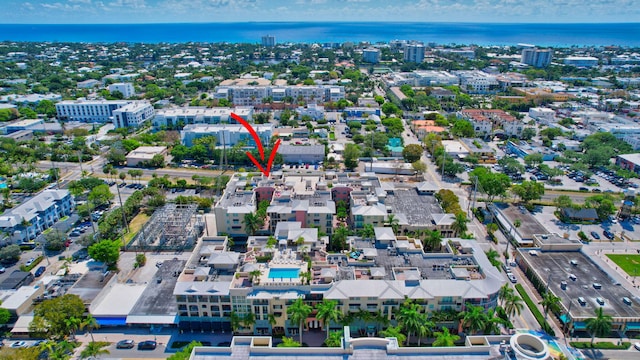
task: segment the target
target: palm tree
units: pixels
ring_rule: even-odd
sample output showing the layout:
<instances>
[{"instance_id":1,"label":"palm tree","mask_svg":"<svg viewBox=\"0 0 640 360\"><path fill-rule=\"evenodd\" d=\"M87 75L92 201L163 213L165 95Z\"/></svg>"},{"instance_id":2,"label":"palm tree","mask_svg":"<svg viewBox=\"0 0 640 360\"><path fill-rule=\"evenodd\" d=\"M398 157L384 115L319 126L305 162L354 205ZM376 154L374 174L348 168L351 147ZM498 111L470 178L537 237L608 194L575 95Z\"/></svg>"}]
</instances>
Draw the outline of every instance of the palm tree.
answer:
<instances>
[{"instance_id":1,"label":"palm tree","mask_svg":"<svg viewBox=\"0 0 640 360\"><path fill-rule=\"evenodd\" d=\"M299 341L302 345L302 336L303 328L305 321L312 311L312 307L303 302L303 298L299 298L287 308L287 313L289 320L293 323L299 324Z\"/></svg>"},{"instance_id":2,"label":"palm tree","mask_svg":"<svg viewBox=\"0 0 640 360\"><path fill-rule=\"evenodd\" d=\"M422 338L425 337L430 336L432 332L432 329L435 325L435 323L431 321L425 319L425 320L418 328L416 332L416 334L418 338L418 347L420 347L421 341Z\"/></svg>"},{"instance_id":3,"label":"palm tree","mask_svg":"<svg viewBox=\"0 0 640 360\"><path fill-rule=\"evenodd\" d=\"M411 334L419 332L419 328L426 320L425 316L420 312L420 305L409 302L407 302L399 309L399 313L397 317L399 323L407 333L407 346L409 343Z\"/></svg>"},{"instance_id":4,"label":"palm tree","mask_svg":"<svg viewBox=\"0 0 640 360\"><path fill-rule=\"evenodd\" d=\"M501 262L496 259L500 256L499 254L496 250L492 249L491 249L485 253L487 258L490 262L491 264L495 264L497 260L497 265L499 268L500 263Z\"/></svg>"},{"instance_id":5,"label":"palm tree","mask_svg":"<svg viewBox=\"0 0 640 360\"><path fill-rule=\"evenodd\" d=\"M596 316L595 318L590 318L585 320L586 328L591 334L592 338L591 343L593 344L595 337L604 337L610 334L612 325L612 316L603 313L603 309L604 308L600 307L594 311Z\"/></svg>"},{"instance_id":6,"label":"palm tree","mask_svg":"<svg viewBox=\"0 0 640 360\"><path fill-rule=\"evenodd\" d=\"M377 325L377 330L379 333L381 325L384 328L388 327L390 322L390 321L386 315L380 310L378 310L374 315L374 319Z\"/></svg>"},{"instance_id":7,"label":"palm tree","mask_svg":"<svg viewBox=\"0 0 640 360\"><path fill-rule=\"evenodd\" d=\"M301 347L301 343L296 341L291 338L285 337L282 338L282 343L278 344L277 347Z\"/></svg>"},{"instance_id":8,"label":"palm tree","mask_svg":"<svg viewBox=\"0 0 640 360\"><path fill-rule=\"evenodd\" d=\"M75 317L71 317L69 318L65 318L64 321L65 325L67 328L70 334L71 338L75 338L75 334L79 327L81 323L81 319Z\"/></svg>"},{"instance_id":9,"label":"palm tree","mask_svg":"<svg viewBox=\"0 0 640 360\"><path fill-rule=\"evenodd\" d=\"M124 172L120 172L119 174L119 178L124 184L125 182L125 178L126 180L127 174Z\"/></svg>"},{"instance_id":10,"label":"palm tree","mask_svg":"<svg viewBox=\"0 0 640 360\"><path fill-rule=\"evenodd\" d=\"M524 305L523 301L518 295L512 294L503 301L503 305L505 312L510 318L516 315L520 315Z\"/></svg>"},{"instance_id":11,"label":"palm tree","mask_svg":"<svg viewBox=\"0 0 640 360\"><path fill-rule=\"evenodd\" d=\"M233 310L230 314L230 323L232 330L233 333L236 333L241 324L241 320L237 313L234 311Z\"/></svg>"},{"instance_id":12,"label":"palm tree","mask_svg":"<svg viewBox=\"0 0 640 360\"><path fill-rule=\"evenodd\" d=\"M95 342L92 331L99 328L99 325L94 317L90 314L85 317L85 318L79 325L79 329L81 330L85 328L86 328L90 335L92 343L94 340Z\"/></svg>"},{"instance_id":13,"label":"palm tree","mask_svg":"<svg viewBox=\"0 0 640 360\"><path fill-rule=\"evenodd\" d=\"M394 233L398 233L399 221L394 214L389 214L386 221L385 225L393 228Z\"/></svg>"},{"instance_id":14,"label":"palm tree","mask_svg":"<svg viewBox=\"0 0 640 360\"><path fill-rule=\"evenodd\" d=\"M256 284L257 286L259 283L259 278L261 275L262 274L260 270L254 270L249 273L249 274L251 281L251 282Z\"/></svg>"},{"instance_id":15,"label":"palm tree","mask_svg":"<svg viewBox=\"0 0 640 360\"><path fill-rule=\"evenodd\" d=\"M251 328L255 323L256 322L256 318L254 314L251 312L249 312L245 314L242 320L243 326L243 327L247 328Z\"/></svg>"},{"instance_id":16,"label":"palm tree","mask_svg":"<svg viewBox=\"0 0 640 360\"><path fill-rule=\"evenodd\" d=\"M467 230L467 224L469 221L469 219L467 219L466 214L462 212L458 212L455 216L455 220L454 221L451 225L451 229L457 234L464 234Z\"/></svg>"},{"instance_id":17,"label":"palm tree","mask_svg":"<svg viewBox=\"0 0 640 360\"><path fill-rule=\"evenodd\" d=\"M274 314L268 314L267 316L267 320L271 327L273 332L273 327L275 326L277 322Z\"/></svg>"},{"instance_id":18,"label":"palm tree","mask_svg":"<svg viewBox=\"0 0 640 360\"><path fill-rule=\"evenodd\" d=\"M386 329L379 332L382 337L396 338L399 345L402 346L402 345L406 339L406 336L402 333L400 325L395 327L391 326Z\"/></svg>"},{"instance_id":19,"label":"palm tree","mask_svg":"<svg viewBox=\"0 0 640 360\"><path fill-rule=\"evenodd\" d=\"M466 304L466 310L460 313L462 327L468 329L472 334L476 332L484 329L488 320L487 316L483 307Z\"/></svg>"},{"instance_id":20,"label":"palm tree","mask_svg":"<svg viewBox=\"0 0 640 360\"><path fill-rule=\"evenodd\" d=\"M439 230L429 230L427 231L427 235L424 239L423 242L423 246L427 249L431 250L432 251L440 248L442 240L442 236Z\"/></svg>"},{"instance_id":21,"label":"palm tree","mask_svg":"<svg viewBox=\"0 0 640 360\"><path fill-rule=\"evenodd\" d=\"M369 224L365 224L361 230L359 235L363 238L366 239L370 239L374 237L375 235L375 233L373 225Z\"/></svg>"},{"instance_id":22,"label":"palm tree","mask_svg":"<svg viewBox=\"0 0 640 360\"><path fill-rule=\"evenodd\" d=\"M329 339L330 333L330 324L333 320L334 323L339 321L341 317L342 313L338 308L338 301L332 300L324 299L322 303L319 303L316 307L318 311L315 317L322 321L323 325L326 329L327 334L325 338Z\"/></svg>"},{"instance_id":23,"label":"palm tree","mask_svg":"<svg viewBox=\"0 0 640 360\"><path fill-rule=\"evenodd\" d=\"M498 293L498 298L502 305L505 301L509 297L514 295L514 290L509 285L505 283L500 289Z\"/></svg>"},{"instance_id":24,"label":"palm tree","mask_svg":"<svg viewBox=\"0 0 640 360\"><path fill-rule=\"evenodd\" d=\"M547 291L543 296L542 300L539 304L543 306L543 308L545 315L545 320L547 319L549 311L554 312L554 313L560 311L560 305L561 299L550 292Z\"/></svg>"},{"instance_id":25,"label":"palm tree","mask_svg":"<svg viewBox=\"0 0 640 360\"><path fill-rule=\"evenodd\" d=\"M97 343L92 341L83 349L80 355L80 359L85 359L94 357L94 358L104 354L110 354L110 352L106 349L103 348L107 346L102 343Z\"/></svg>"},{"instance_id":26,"label":"palm tree","mask_svg":"<svg viewBox=\"0 0 640 360\"><path fill-rule=\"evenodd\" d=\"M500 334L500 329L498 325L506 325L507 322L496 314L496 309L492 308L487 310L486 316L487 322L482 330L483 334L487 335L492 334Z\"/></svg>"},{"instance_id":27,"label":"palm tree","mask_svg":"<svg viewBox=\"0 0 640 360\"><path fill-rule=\"evenodd\" d=\"M455 341L459 340L460 336L451 333L447 327L442 327L442 332L435 332L434 334L436 338L432 345L434 347L450 347L455 346Z\"/></svg>"},{"instance_id":28,"label":"palm tree","mask_svg":"<svg viewBox=\"0 0 640 360\"><path fill-rule=\"evenodd\" d=\"M255 235L256 231L262 227L263 225L261 218L254 213L246 213L243 220L244 222L246 233L249 235Z\"/></svg>"}]
</instances>

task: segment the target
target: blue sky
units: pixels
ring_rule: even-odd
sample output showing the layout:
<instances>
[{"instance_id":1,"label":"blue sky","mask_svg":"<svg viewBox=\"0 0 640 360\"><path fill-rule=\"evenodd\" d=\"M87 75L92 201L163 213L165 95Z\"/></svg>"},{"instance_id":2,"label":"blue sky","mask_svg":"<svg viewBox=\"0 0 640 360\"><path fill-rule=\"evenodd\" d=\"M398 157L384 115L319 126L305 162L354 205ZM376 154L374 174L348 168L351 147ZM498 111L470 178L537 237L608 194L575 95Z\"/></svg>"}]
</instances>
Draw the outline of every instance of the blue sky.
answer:
<instances>
[{"instance_id":1,"label":"blue sky","mask_svg":"<svg viewBox=\"0 0 640 360\"><path fill-rule=\"evenodd\" d=\"M456 1L442 0L225 0L31 0L27 1L11 0L1 0L4 23L144 23L189 22L296 21L416 21L439 22L543 22L640 22L640 8L637 0L463 0Z\"/></svg>"}]
</instances>

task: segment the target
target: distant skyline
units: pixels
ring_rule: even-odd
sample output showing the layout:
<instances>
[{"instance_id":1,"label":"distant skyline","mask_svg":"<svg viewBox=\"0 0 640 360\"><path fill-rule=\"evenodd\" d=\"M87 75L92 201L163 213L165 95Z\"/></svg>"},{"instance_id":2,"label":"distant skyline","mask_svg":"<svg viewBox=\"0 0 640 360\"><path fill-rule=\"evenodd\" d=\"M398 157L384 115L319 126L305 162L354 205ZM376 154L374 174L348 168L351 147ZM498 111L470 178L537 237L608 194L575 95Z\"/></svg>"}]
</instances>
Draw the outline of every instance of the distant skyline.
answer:
<instances>
[{"instance_id":1,"label":"distant skyline","mask_svg":"<svg viewBox=\"0 0 640 360\"><path fill-rule=\"evenodd\" d=\"M391 22L461 22L502 23L640 23L640 8L635 0L462 0L458 1L438 0L257 0L32 0L26 1L2 0L3 18L1 22L7 24L76 24L99 23L103 24L136 23L247 22L353 22L357 21L370 22L386 21Z\"/></svg>"}]
</instances>

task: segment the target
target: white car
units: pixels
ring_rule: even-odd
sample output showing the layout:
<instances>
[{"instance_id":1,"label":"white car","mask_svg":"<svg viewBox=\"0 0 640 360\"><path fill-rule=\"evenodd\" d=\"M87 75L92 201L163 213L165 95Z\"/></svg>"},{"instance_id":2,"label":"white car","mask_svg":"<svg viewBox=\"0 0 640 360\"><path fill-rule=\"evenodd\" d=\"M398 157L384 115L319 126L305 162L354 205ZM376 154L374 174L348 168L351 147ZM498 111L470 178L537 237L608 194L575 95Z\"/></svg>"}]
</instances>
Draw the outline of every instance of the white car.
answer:
<instances>
[{"instance_id":1,"label":"white car","mask_svg":"<svg viewBox=\"0 0 640 360\"><path fill-rule=\"evenodd\" d=\"M635 344L634 342L634 348L639 351L640 351L640 342L636 342Z\"/></svg>"},{"instance_id":2,"label":"white car","mask_svg":"<svg viewBox=\"0 0 640 360\"><path fill-rule=\"evenodd\" d=\"M29 266L35 262L35 258L31 258L26 262L26 266Z\"/></svg>"},{"instance_id":3,"label":"white car","mask_svg":"<svg viewBox=\"0 0 640 360\"><path fill-rule=\"evenodd\" d=\"M27 343L24 341L16 341L12 343L11 343L10 347L13 348L23 348L27 347Z\"/></svg>"}]
</instances>

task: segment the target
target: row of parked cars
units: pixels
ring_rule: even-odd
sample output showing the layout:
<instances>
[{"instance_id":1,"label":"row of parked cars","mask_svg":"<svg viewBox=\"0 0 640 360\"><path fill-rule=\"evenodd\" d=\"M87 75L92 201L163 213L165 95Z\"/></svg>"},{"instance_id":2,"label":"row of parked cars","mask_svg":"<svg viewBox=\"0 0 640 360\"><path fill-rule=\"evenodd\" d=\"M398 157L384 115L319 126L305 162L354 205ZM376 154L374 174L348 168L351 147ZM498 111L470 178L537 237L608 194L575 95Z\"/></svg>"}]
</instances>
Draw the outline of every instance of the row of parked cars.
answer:
<instances>
[{"instance_id":1,"label":"row of parked cars","mask_svg":"<svg viewBox=\"0 0 640 360\"><path fill-rule=\"evenodd\" d=\"M627 188L632 187L637 188L639 185L632 183L626 179L616 174L612 171L607 169L601 169L594 174L599 176L613 184L619 187L623 188Z\"/></svg>"},{"instance_id":2,"label":"row of parked cars","mask_svg":"<svg viewBox=\"0 0 640 360\"><path fill-rule=\"evenodd\" d=\"M138 350L155 350L157 346L157 342L153 340L147 340L145 341L139 342L137 346ZM118 342L117 341L116 348L119 349L130 349L134 348L135 344L134 340L127 339L126 340L122 340Z\"/></svg>"}]
</instances>

